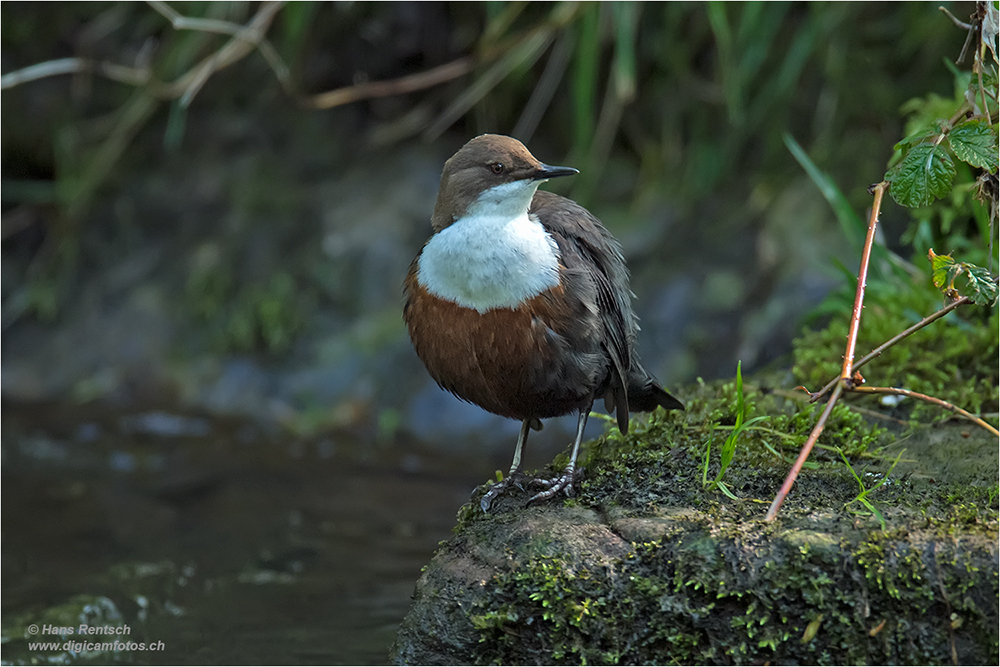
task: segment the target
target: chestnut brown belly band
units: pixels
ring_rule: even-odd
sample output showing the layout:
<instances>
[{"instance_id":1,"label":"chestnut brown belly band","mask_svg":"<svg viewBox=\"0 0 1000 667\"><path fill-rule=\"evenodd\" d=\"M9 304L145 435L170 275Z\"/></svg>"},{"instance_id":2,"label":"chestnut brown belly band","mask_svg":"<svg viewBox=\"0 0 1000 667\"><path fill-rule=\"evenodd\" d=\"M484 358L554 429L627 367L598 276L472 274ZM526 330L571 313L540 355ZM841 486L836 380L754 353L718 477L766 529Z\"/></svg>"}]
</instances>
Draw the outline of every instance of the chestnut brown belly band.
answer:
<instances>
[{"instance_id":1,"label":"chestnut brown belly band","mask_svg":"<svg viewBox=\"0 0 1000 667\"><path fill-rule=\"evenodd\" d=\"M497 309L482 313L430 295L411 272L406 285L408 299L404 313L417 352L438 384L460 397L498 415L521 420L532 418L543 419L583 409L608 380L607 357L601 352L598 323L580 315L579 309L566 301L562 284L537 296L515 308Z\"/></svg>"}]
</instances>

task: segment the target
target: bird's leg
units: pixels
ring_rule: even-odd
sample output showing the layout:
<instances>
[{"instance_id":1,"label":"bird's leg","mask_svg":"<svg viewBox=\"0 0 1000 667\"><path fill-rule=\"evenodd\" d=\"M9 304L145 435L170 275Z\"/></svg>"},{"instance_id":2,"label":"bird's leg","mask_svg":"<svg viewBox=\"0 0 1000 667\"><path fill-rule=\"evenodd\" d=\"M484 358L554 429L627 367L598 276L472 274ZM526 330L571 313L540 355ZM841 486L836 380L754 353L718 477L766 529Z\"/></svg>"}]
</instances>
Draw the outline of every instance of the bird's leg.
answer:
<instances>
[{"instance_id":1,"label":"bird's leg","mask_svg":"<svg viewBox=\"0 0 1000 667\"><path fill-rule=\"evenodd\" d=\"M507 478L513 477L515 473L519 471L521 462L522 452L527 440L529 429L534 428L539 431L540 424L536 427L533 422L538 423L538 420L524 420L521 426L511 466L508 473Z\"/></svg>"},{"instance_id":2,"label":"bird's leg","mask_svg":"<svg viewBox=\"0 0 1000 667\"><path fill-rule=\"evenodd\" d=\"M593 404L593 399L579 413L576 435L570 460L562 475L545 483L547 489L535 495L528 501L529 505L537 501L546 500L553 497L562 490L568 497L573 495L573 483L576 470L576 463L585 427Z\"/></svg>"},{"instance_id":3,"label":"bird's leg","mask_svg":"<svg viewBox=\"0 0 1000 667\"><path fill-rule=\"evenodd\" d=\"M484 512L488 512L495 499L511 484L520 468L522 452L527 440L529 429L540 430L542 425L538 419L526 419L522 423L514 453L513 461L507 476L503 480L492 485L488 492L483 496L480 502L481 507Z\"/></svg>"}]
</instances>

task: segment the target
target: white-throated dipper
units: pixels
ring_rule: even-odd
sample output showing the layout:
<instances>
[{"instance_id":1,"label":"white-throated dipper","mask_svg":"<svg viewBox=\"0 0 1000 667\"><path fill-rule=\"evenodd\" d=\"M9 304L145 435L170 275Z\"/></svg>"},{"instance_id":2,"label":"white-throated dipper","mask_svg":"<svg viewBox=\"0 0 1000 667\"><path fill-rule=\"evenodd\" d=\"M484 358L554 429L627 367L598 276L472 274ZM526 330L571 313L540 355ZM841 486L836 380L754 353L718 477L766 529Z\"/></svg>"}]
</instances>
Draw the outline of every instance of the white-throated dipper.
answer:
<instances>
[{"instance_id":1,"label":"white-throated dipper","mask_svg":"<svg viewBox=\"0 0 1000 667\"><path fill-rule=\"evenodd\" d=\"M619 431L628 433L630 411L684 408L641 366L635 351L638 322L632 309L628 273L619 243L592 213L569 199L537 189L546 179L579 173L577 169L543 165L517 139L488 133L472 139L445 163L432 220L433 233L409 268L404 287L404 316L415 351L439 386L492 413L523 421L509 475L486 493L480 503L485 511L517 475L529 428L540 429L542 419L578 412L578 424L570 461L563 474L544 483L546 489L529 499L529 503L572 491L576 461L586 421L596 399L603 398L608 412L616 414Z\"/></svg>"}]
</instances>

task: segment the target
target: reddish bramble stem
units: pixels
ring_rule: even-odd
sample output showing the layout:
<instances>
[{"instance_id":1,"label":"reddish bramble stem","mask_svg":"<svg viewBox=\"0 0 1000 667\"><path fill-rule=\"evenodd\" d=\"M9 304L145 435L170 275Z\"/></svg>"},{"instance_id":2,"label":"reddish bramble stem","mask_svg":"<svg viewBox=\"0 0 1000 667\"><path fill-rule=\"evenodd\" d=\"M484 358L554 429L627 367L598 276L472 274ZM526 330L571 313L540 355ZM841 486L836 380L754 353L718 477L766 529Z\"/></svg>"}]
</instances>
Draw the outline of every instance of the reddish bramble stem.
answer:
<instances>
[{"instance_id":1,"label":"reddish bramble stem","mask_svg":"<svg viewBox=\"0 0 1000 667\"><path fill-rule=\"evenodd\" d=\"M792 468L789 472L781 488L775 497L764 519L770 521L774 519L802 467L823 430L833 408L844 389L854 388L851 376L863 302L869 263L883 195L888 183L884 181L873 187L874 200L871 211L866 238L862 254L855 299L847 340L840 381L836 386L824 410L809 436Z\"/></svg>"},{"instance_id":2,"label":"reddish bramble stem","mask_svg":"<svg viewBox=\"0 0 1000 667\"><path fill-rule=\"evenodd\" d=\"M805 443L778 493L774 499L765 517L766 522L774 519L785 498L790 491L799 472L806 461L813 447L823 430L833 408L840 396L844 388L843 384L836 384L824 410Z\"/></svg>"},{"instance_id":3,"label":"reddish bramble stem","mask_svg":"<svg viewBox=\"0 0 1000 667\"><path fill-rule=\"evenodd\" d=\"M841 384L850 383L853 367L853 363L863 305L866 282L871 252L883 195L888 184L884 181L874 186L874 198L858 276L858 282L847 341L841 375Z\"/></svg>"}]
</instances>

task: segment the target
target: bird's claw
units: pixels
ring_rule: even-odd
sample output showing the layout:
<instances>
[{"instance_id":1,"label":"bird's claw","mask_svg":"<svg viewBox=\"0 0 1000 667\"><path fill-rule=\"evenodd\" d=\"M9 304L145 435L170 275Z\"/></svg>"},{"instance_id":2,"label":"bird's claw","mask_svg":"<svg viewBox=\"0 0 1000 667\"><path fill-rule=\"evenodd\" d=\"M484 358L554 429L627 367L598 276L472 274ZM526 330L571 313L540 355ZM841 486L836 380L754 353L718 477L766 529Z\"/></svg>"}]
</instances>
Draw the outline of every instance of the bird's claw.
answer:
<instances>
[{"instance_id":1,"label":"bird's claw","mask_svg":"<svg viewBox=\"0 0 1000 667\"><path fill-rule=\"evenodd\" d=\"M571 466L565 470L562 475L550 480L533 480L532 485L544 488L544 490L531 497L526 504L526 507L540 501L551 499L561 492L568 497L572 497L576 494L572 484L583 476L583 468L574 470Z\"/></svg>"},{"instance_id":2,"label":"bird's claw","mask_svg":"<svg viewBox=\"0 0 1000 667\"><path fill-rule=\"evenodd\" d=\"M484 513L488 513L493 503L509 485L509 478L505 478L504 480L493 484L488 491L484 494L480 500L480 507Z\"/></svg>"},{"instance_id":3,"label":"bird's claw","mask_svg":"<svg viewBox=\"0 0 1000 667\"><path fill-rule=\"evenodd\" d=\"M542 490L531 497L524 506L529 506L537 502L552 498L561 492L570 498L575 495L573 484L582 478L584 472L583 468L576 469L568 468L559 476L552 479L530 479L526 485L531 488L541 488ZM522 473L518 472L506 477L501 481L493 484L480 500L480 506L484 513L488 513L494 503L511 485L523 492L528 492L522 482L524 477Z\"/></svg>"},{"instance_id":4,"label":"bird's claw","mask_svg":"<svg viewBox=\"0 0 1000 667\"><path fill-rule=\"evenodd\" d=\"M480 506L484 513L489 513L493 503L508 487L513 486L523 491L526 491L521 481L522 476L520 472L513 473L515 474L510 474L501 481L493 484L480 500Z\"/></svg>"}]
</instances>

